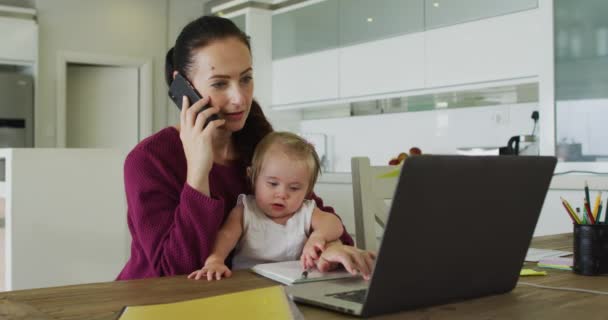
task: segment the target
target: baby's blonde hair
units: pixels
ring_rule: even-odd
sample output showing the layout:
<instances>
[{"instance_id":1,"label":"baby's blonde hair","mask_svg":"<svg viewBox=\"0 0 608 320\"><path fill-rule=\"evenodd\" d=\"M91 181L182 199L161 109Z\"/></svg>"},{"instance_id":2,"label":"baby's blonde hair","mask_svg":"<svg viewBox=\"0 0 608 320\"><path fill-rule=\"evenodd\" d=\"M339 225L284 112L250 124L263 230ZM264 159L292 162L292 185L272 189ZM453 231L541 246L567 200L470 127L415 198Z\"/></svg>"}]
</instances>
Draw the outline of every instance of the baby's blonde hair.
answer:
<instances>
[{"instance_id":1,"label":"baby's blonde hair","mask_svg":"<svg viewBox=\"0 0 608 320\"><path fill-rule=\"evenodd\" d=\"M310 175L309 184L306 195L310 195L313 189L320 171L320 160L314 146L298 135L288 132L277 132L275 131L268 134L259 142L254 152L249 173L253 190L255 193L255 182L261 170L265 156L272 145L278 145L290 156L305 161L310 170Z\"/></svg>"}]
</instances>

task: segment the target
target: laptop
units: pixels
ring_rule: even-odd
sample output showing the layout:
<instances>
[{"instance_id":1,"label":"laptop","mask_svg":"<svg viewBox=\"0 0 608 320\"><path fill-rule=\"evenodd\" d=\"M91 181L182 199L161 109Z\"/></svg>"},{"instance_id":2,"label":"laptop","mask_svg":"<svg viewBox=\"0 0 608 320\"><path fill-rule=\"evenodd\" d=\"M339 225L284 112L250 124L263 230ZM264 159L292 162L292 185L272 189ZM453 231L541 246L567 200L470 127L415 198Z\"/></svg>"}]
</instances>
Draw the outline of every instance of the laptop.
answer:
<instances>
[{"instance_id":1,"label":"laptop","mask_svg":"<svg viewBox=\"0 0 608 320\"><path fill-rule=\"evenodd\" d=\"M353 278L301 284L285 288L289 295L296 301L364 317L508 292L515 288L556 164L555 157L522 156L439 156L425 155L408 158L402 167L371 279Z\"/></svg>"}]
</instances>

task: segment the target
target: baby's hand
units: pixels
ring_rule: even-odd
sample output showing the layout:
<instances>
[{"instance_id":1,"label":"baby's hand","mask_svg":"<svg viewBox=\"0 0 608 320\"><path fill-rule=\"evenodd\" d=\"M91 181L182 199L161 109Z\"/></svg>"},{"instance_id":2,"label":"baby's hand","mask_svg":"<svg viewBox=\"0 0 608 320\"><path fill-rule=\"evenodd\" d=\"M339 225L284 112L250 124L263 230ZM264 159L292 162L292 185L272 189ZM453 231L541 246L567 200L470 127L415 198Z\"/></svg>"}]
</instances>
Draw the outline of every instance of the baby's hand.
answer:
<instances>
[{"instance_id":1,"label":"baby's hand","mask_svg":"<svg viewBox=\"0 0 608 320\"><path fill-rule=\"evenodd\" d=\"M211 262L206 264L202 269L195 271L188 276L189 279L193 279L198 280L204 277L206 277L208 281L214 280L221 280L223 275L225 277L230 277L232 274L231 270L222 262Z\"/></svg>"},{"instance_id":2,"label":"baby's hand","mask_svg":"<svg viewBox=\"0 0 608 320\"><path fill-rule=\"evenodd\" d=\"M325 249L326 242L324 238L320 236L314 235L314 232L309 238L304 246L302 254L300 260L303 269L307 269L315 267L315 260L319 259L320 253L324 251Z\"/></svg>"}]
</instances>

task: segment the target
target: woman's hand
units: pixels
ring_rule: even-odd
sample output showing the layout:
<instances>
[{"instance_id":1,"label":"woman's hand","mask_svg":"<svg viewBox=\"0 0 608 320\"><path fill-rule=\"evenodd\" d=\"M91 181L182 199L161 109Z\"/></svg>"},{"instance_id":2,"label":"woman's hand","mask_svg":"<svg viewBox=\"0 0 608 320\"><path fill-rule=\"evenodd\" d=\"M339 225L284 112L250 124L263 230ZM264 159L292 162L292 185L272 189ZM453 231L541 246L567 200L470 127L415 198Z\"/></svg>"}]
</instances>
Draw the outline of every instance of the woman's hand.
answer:
<instances>
[{"instance_id":1,"label":"woman's hand","mask_svg":"<svg viewBox=\"0 0 608 320\"><path fill-rule=\"evenodd\" d=\"M353 275L360 274L368 281L371 277L371 273L373 270L376 256L375 253L369 251L365 251L352 246L343 245L338 240L327 245L326 249L323 252L317 262L317 268L322 272L326 272L335 269L341 263L347 271Z\"/></svg>"},{"instance_id":2,"label":"woman's hand","mask_svg":"<svg viewBox=\"0 0 608 320\"><path fill-rule=\"evenodd\" d=\"M206 121L210 116L219 112L218 107L211 107L201 112L201 111L209 102L209 97L205 96L191 106L187 98L184 95L180 115L180 138L182 142L187 162L187 183L192 187L204 194L209 196L208 176L212 166L214 157L212 143L212 132L225 123L223 119L212 121L204 128L203 127Z\"/></svg>"}]
</instances>

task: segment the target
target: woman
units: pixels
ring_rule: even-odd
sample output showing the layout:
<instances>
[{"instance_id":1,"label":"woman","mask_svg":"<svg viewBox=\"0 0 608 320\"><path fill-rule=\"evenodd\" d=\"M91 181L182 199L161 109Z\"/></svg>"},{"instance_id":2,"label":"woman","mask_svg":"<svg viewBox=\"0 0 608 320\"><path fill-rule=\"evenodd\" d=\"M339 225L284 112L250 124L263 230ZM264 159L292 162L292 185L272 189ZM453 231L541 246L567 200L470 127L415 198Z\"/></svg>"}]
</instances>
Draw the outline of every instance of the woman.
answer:
<instances>
[{"instance_id":1,"label":"woman","mask_svg":"<svg viewBox=\"0 0 608 320\"><path fill-rule=\"evenodd\" d=\"M124 169L128 211L128 224L132 238L131 257L116 280L187 274L200 267L211 252L216 235L229 212L235 205L238 194L250 192L245 169L250 162L255 146L272 129L253 97L252 59L248 37L229 20L220 17L204 16L186 25L176 40L175 47L166 54L166 81L170 84L178 73L187 78L204 98L191 105L185 97L180 114L180 126L168 127L140 142L127 156ZM325 272L340 263L351 272L359 271L367 279L373 264L373 254L352 247L352 239L345 231L340 241L329 244L316 265ZM312 196L320 210L333 212L332 208L324 206L320 198ZM215 114L220 118L204 126L206 119ZM211 107L201 111L206 104Z\"/></svg>"}]
</instances>

